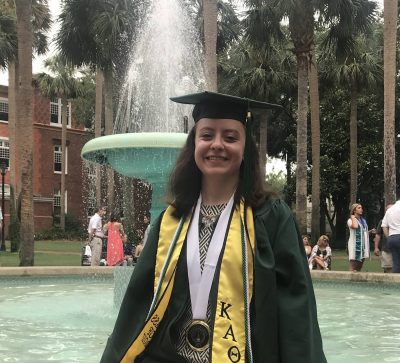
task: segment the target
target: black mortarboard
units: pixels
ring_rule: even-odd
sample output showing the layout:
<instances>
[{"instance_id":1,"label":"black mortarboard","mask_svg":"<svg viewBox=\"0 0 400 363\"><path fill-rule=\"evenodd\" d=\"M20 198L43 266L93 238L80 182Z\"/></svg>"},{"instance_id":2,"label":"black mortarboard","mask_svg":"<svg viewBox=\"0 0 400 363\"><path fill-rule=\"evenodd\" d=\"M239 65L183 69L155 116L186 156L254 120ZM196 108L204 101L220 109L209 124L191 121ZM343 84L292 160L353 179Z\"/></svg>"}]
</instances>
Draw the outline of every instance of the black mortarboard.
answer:
<instances>
[{"instance_id":1,"label":"black mortarboard","mask_svg":"<svg viewBox=\"0 0 400 363\"><path fill-rule=\"evenodd\" d=\"M169 98L174 102L186 104L191 104L195 105L192 114L195 123L202 118L234 119L239 121L245 124L249 111L256 109L283 109L280 105L263 102L240 97L212 92L207 91L198 93Z\"/></svg>"}]
</instances>

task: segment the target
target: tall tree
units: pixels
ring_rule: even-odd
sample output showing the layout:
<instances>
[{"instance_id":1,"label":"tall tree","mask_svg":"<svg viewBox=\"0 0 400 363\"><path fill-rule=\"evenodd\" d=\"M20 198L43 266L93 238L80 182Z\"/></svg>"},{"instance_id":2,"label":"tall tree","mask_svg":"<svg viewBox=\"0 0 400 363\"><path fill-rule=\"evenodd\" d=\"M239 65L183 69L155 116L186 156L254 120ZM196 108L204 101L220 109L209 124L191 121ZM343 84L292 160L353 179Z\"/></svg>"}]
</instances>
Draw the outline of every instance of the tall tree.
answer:
<instances>
[{"instance_id":1,"label":"tall tree","mask_svg":"<svg viewBox=\"0 0 400 363\"><path fill-rule=\"evenodd\" d=\"M18 249L20 241L19 232L19 224L18 209L20 209L19 197L21 185L21 165L19 161L19 139L20 135L19 131L19 127L25 127L19 125L19 120L17 116L17 96L19 77L19 69L17 41L15 1L8 0L0 3L0 13L3 18L7 20L1 27L0 32L0 38L3 39L0 54L8 69L9 77L8 93L9 115L9 121L10 167L10 214L11 218L10 227L11 251L15 253ZM49 29L51 24L50 13L46 0L34 0L32 3L32 13L33 49L36 54L44 54L47 50L47 37L46 33ZM14 20L14 26L11 26L10 19ZM14 46L13 50L9 45Z\"/></svg>"},{"instance_id":2,"label":"tall tree","mask_svg":"<svg viewBox=\"0 0 400 363\"><path fill-rule=\"evenodd\" d=\"M395 100L396 64L396 49L397 29L398 7L398 0L384 0L384 141L384 196L386 204L393 203L396 199L396 170L395 147Z\"/></svg>"},{"instance_id":3,"label":"tall tree","mask_svg":"<svg viewBox=\"0 0 400 363\"><path fill-rule=\"evenodd\" d=\"M77 66L89 65L98 70L96 98L96 127L100 124L103 112L99 108L103 106L103 91L105 106L105 134L111 133L113 128L113 75L116 58L121 56L120 49L124 48L122 40L126 39L125 43L129 45L137 30L136 26L143 17L143 12L149 1L143 1L140 6L137 2L122 0L112 0L104 2L94 2L90 0L65 0L59 17L60 29L56 37L56 43L61 55ZM108 195L112 200L113 190L113 178L109 172L110 179L107 184L109 188ZM98 135L101 131L97 130L94 134Z\"/></svg>"},{"instance_id":4,"label":"tall tree","mask_svg":"<svg viewBox=\"0 0 400 363\"><path fill-rule=\"evenodd\" d=\"M51 99L55 97L61 99L61 119L62 123L61 142L61 186L60 190L61 198L60 226L63 231L65 230L65 216L66 202L65 198L66 190L66 148L67 134L68 112L68 102L79 95L80 87L79 81L75 77L75 70L72 66L68 64L60 57L45 60L44 66L50 71L50 74L40 73L37 77L41 93L45 96Z\"/></svg>"},{"instance_id":5,"label":"tall tree","mask_svg":"<svg viewBox=\"0 0 400 363\"><path fill-rule=\"evenodd\" d=\"M208 90L213 91L217 91L217 0L203 0L203 12L204 28L205 50L205 69L207 86Z\"/></svg>"},{"instance_id":6,"label":"tall tree","mask_svg":"<svg viewBox=\"0 0 400 363\"><path fill-rule=\"evenodd\" d=\"M322 47L324 51L325 63L325 76L332 77L341 84L349 88L351 96L350 117L350 203L355 203L357 199L358 181L357 148L358 150L357 121L357 103L360 91L373 87L378 83L381 77L381 68L376 58L378 46L371 30L374 22L375 6L365 1L357 4L349 9L345 9L341 12L342 16L336 24L329 28L322 37ZM326 74L327 68L330 75Z\"/></svg>"},{"instance_id":7,"label":"tall tree","mask_svg":"<svg viewBox=\"0 0 400 363\"><path fill-rule=\"evenodd\" d=\"M19 80L17 94L17 117L21 126L18 130L21 138L24 142L20 145L21 185L21 233L20 266L33 266L34 262L34 225L33 202L33 154L32 150L33 140L32 97L32 40L33 36L31 19L32 15L32 5L30 1L22 0L15 0L17 24L18 46L19 76Z\"/></svg>"}]
</instances>

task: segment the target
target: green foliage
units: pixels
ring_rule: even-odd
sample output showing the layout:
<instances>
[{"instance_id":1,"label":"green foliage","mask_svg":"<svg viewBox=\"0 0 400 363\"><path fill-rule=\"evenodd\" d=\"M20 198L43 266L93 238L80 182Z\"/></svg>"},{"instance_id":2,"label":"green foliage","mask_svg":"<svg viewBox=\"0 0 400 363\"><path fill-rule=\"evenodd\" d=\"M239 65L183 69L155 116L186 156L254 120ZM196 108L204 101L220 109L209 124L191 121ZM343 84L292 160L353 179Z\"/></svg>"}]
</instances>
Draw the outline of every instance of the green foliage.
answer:
<instances>
[{"instance_id":1,"label":"green foliage","mask_svg":"<svg viewBox=\"0 0 400 363\"><path fill-rule=\"evenodd\" d=\"M269 173L266 178L267 182L276 193L281 194L283 193L286 186L286 175L281 171L277 172L279 173L273 172Z\"/></svg>"},{"instance_id":2,"label":"green foliage","mask_svg":"<svg viewBox=\"0 0 400 363\"><path fill-rule=\"evenodd\" d=\"M71 240L76 239L83 240L87 238L87 233L86 229L82 226L81 222L72 214L65 214L65 231L62 230L59 225L59 216L54 216L54 225L50 228L46 230L41 231L35 234L35 240L45 240L66 239Z\"/></svg>"},{"instance_id":3,"label":"green foliage","mask_svg":"<svg viewBox=\"0 0 400 363\"><path fill-rule=\"evenodd\" d=\"M84 125L86 128L90 129L94 127L95 103L95 77L94 73L89 71L84 71L84 75L81 79L81 94L74 100L74 104L73 113L74 117L79 123Z\"/></svg>"}]
</instances>

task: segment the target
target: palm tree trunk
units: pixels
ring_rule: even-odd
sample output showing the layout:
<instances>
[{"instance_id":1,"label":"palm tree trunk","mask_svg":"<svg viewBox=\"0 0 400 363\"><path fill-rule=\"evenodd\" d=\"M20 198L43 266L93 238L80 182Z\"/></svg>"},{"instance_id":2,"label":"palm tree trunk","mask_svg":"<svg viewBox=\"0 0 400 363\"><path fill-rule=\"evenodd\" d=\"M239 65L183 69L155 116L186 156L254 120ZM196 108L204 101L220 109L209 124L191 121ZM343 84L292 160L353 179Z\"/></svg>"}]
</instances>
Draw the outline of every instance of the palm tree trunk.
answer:
<instances>
[{"instance_id":1,"label":"palm tree trunk","mask_svg":"<svg viewBox=\"0 0 400 363\"><path fill-rule=\"evenodd\" d=\"M18 162L19 158L17 154L19 150L18 135L16 131L18 129L17 124L17 109L16 96L18 73L18 61L8 63L9 83L8 91L9 111L9 118L8 122L9 128L9 137L10 159L9 165L10 175L10 201L9 205L10 211L10 216L9 235L11 248L11 252L17 252L20 245L20 227L18 212L18 201L21 182L20 177L20 163ZM15 231L15 233L10 233L11 231Z\"/></svg>"},{"instance_id":2,"label":"palm tree trunk","mask_svg":"<svg viewBox=\"0 0 400 363\"><path fill-rule=\"evenodd\" d=\"M267 151L267 125L268 117L263 116L260 120L259 134L259 149L260 159L259 161L260 165L260 169L263 175L265 181L266 173Z\"/></svg>"},{"instance_id":3,"label":"palm tree trunk","mask_svg":"<svg viewBox=\"0 0 400 363\"><path fill-rule=\"evenodd\" d=\"M204 29L205 51L205 69L207 86L208 90L213 91L217 91L217 56L216 52L217 36L217 0L203 0L203 9Z\"/></svg>"},{"instance_id":4,"label":"palm tree trunk","mask_svg":"<svg viewBox=\"0 0 400 363\"><path fill-rule=\"evenodd\" d=\"M68 107L68 102L66 98L62 98L61 102L62 104L62 110L61 119L62 123L61 142L61 187L60 189L61 199L60 222L60 226L63 231L65 231L65 212L66 202L65 198L66 184L66 146L67 124L68 117L67 115Z\"/></svg>"},{"instance_id":5,"label":"palm tree trunk","mask_svg":"<svg viewBox=\"0 0 400 363\"><path fill-rule=\"evenodd\" d=\"M355 85L356 84L352 84L351 90L350 111L350 204L356 203L357 199L357 150L358 146L357 135L357 91Z\"/></svg>"},{"instance_id":6,"label":"palm tree trunk","mask_svg":"<svg viewBox=\"0 0 400 363\"><path fill-rule=\"evenodd\" d=\"M112 70L113 69L109 68L104 71L104 88L105 118L105 135L111 135L113 131L113 85ZM107 194L108 208L112 211L114 208L114 172L112 168L108 167L107 170Z\"/></svg>"},{"instance_id":7,"label":"palm tree trunk","mask_svg":"<svg viewBox=\"0 0 400 363\"><path fill-rule=\"evenodd\" d=\"M103 82L104 78L103 76L103 72L98 66L96 73L96 90L95 113L95 137L100 137L102 134L101 130L102 120L103 93ZM101 202L101 178L102 174L101 171L102 167L96 164L96 196L97 206L100 206Z\"/></svg>"},{"instance_id":8,"label":"palm tree trunk","mask_svg":"<svg viewBox=\"0 0 400 363\"><path fill-rule=\"evenodd\" d=\"M300 233L304 234L307 233L307 122L308 100L308 57L306 53L297 54L298 76L298 108L297 131L297 158L296 181L296 217L299 225Z\"/></svg>"},{"instance_id":9,"label":"palm tree trunk","mask_svg":"<svg viewBox=\"0 0 400 363\"><path fill-rule=\"evenodd\" d=\"M384 141L384 192L385 204L393 203L396 199L396 171L395 148L395 93L396 71L396 43L397 27L398 5L398 0L384 0Z\"/></svg>"},{"instance_id":10,"label":"palm tree trunk","mask_svg":"<svg viewBox=\"0 0 400 363\"><path fill-rule=\"evenodd\" d=\"M21 128L17 130L17 133L24 142L19 145L20 149L21 179L21 235L20 266L34 266L34 221L33 198L33 154L32 149L33 131L32 108L32 25L31 21L32 13L32 5L30 1L22 0L15 0L17 20L18 49L19 71L19 80L17 100L18 107L17 114Z\"/></svg>"},{"instance_id":11,"label":"palm tree trunk","mask_svg":"<svg viewBox=\"0 0 400 363\"><path fill-rule=\"evenodd\" d=\"M312 182L311 199L312 203L311 224L311 230L312 240L317 240L320 235L320 124L319 103L318 74L315 53L315 48L312 48L311 57L309 64L309 78L310 100L311 124L311 136L312 158Z\"/></svg>"}]
</instances>

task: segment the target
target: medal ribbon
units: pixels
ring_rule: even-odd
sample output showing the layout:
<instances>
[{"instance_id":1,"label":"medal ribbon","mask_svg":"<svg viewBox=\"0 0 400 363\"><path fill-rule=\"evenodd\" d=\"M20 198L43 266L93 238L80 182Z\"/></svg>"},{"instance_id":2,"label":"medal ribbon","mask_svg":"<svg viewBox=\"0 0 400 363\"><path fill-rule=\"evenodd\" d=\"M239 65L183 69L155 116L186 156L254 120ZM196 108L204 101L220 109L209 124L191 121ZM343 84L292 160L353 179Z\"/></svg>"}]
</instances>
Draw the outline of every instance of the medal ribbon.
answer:
<instances>
[{"instance_id":1,"label":"medal ribbon","mask_svg":"<svg viewBox=\"0 0 400 363\"><path fill-rule=\"evenodd\" d=\"M191 303L194 320L206 320L207 307L212 283L214 276L216 267L223 245L230 216L233 204L233 195L230 199L219 218L210 242L207 253L202 273L201 271L199 245L199 213L202 199L200 194L195 210L192 223L189 228L187 240L187 264Z\"/></svg>"}]
</instances>

